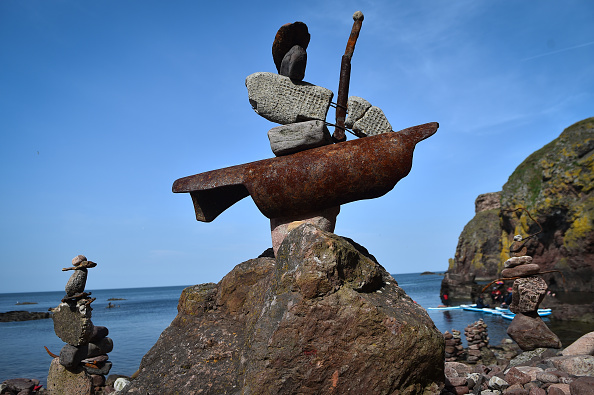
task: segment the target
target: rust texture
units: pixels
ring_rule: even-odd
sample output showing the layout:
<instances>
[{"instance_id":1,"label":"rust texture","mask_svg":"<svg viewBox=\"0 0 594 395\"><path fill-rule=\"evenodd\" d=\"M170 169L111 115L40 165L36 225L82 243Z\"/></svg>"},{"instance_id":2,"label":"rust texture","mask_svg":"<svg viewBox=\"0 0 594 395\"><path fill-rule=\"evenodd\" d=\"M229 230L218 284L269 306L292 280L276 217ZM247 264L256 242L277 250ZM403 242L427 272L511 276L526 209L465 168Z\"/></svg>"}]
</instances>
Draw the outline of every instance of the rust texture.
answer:
<instances>
[{"instance_id":1,"label":"rust texture","mask_svg":"<svg viewBox=\"0 0 594 395\"><path fill-rule=\"evenodd\" d=\"M172 189L174 193L189 192L193 201L197 220L207 222L214 220L218 215L238 201L250 195L261 212L269 219L304 214L359 200L377 198L389 192L397 182L408 174L412 165L413 152L416 144L435 133L439 125L434 122L402 130L312 149L285 156L273 158L206 172L175 180Z\"/></svg>"}]
</instances>

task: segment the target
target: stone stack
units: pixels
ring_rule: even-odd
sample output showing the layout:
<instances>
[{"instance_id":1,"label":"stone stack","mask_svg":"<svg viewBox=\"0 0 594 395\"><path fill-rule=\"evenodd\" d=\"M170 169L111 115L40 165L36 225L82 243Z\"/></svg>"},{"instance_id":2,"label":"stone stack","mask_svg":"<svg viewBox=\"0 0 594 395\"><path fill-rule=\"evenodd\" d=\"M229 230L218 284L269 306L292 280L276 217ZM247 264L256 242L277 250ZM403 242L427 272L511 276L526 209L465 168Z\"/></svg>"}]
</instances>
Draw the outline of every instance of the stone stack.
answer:
<instances>
[{"instance_id":1,"label":"stone stack","mask_svg":"<svg viewBox=\"0 0 594 395\"><path fill-rule=\"evenodd\" d=\"M452 328L452 332L447 331L444 333L445 345L445 361L450 362L454 362L460 360L464 360L466 353L462 344L461 336L461 332Z\"/></svg>"},{"instance_id":2,"label":"stone stack","mask_svg":"<svg viewBox=\"0 0 594 395\"><path fill-rule=\"evenodd\" d=\"M481 359L482 350L488 348L489 340L487 328L487 324L481 318L479 320L467 326L464 330L468 345L468 354L467 361L470 363L475 363Z\"/></svg>"},{"instance_id":3,"label":"stone stack","mask_svg":"<svg viewBox=\"0 0 594 395\"><path fill-rule=\"evenodd\" d=\"M538 308L545 296L547 289L547 283L541 278L536 275L541 271L537 264L532 263L532 257L525 255L520 256L513 256L505 262L501 275L505 278L516 278L513 284L512 302L509 308L515 315L507 330L508 335L515 341L522 350L527 351L539 348L561 348L561 343L558 337L547 327L538 314Z\"/></svg>"},{"instance_id":4,"label":"stone stack","mask_svg":"<svg viewBox=\"0 0 594 395\"><path fill-rule=\"evenodd\" d=\"M255 112L268 120L282 125L269 129L268 136L273 153L277 156L288 155L334 143L326 124L326 118L333 95L332 91L303 81L307 62L307 47L311 38L307 26L302 22L294 22L282 26L277 32L272 48L273 58L278 74L266 72L257 72L248 76L245 81L248 92L248 98ZM345 125L353 130L357 136L364 137L392 131L392 128L381 109L372 105L364 99L352 95L348 100L348 116L345 121ZM316 225L323 230L333 232L340 206L336 206L325 210L312 212L297 217L288 212L286 217L271 219L271 226L273 250L276 255L280 244L290 230L304 223Z\"/></svg>"},{"instance_id":5,"label":"stone stack","mask_svg":"<svg viewBox=\"0 0 594 395\"><path fill-rule=\"evenodd\" d=\"M47 382L50 393L61 394L65 393L90 394L94 388L102 387L105 383L105 377L110 371L112 364L108 359L108 354L113 348L113 342L108 336L108 331L106 327L93 325L91 318L91 303L96 299L90 297L91 293L84 292L89 268L95 267L96 263L87 260L86 256L78 255L72 261L73 266L62 270L74 270L65 287L66 295L61 302L53 311L54 330L57 336L66 343L61 350L59 355L51 363Z\"/></svg>"}]
</instances>

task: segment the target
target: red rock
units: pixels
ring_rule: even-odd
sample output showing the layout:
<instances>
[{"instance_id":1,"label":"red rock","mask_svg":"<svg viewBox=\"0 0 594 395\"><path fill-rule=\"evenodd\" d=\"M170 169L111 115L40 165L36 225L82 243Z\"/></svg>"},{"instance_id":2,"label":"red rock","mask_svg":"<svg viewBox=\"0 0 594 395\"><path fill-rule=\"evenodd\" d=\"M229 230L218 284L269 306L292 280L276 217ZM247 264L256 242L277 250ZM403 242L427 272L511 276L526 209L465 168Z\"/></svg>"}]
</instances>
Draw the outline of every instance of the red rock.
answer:
<instances>
[{"instance_id":1,"label":"red rock","mask_svg":"<svg viewBox=\"0 0 594 395\"><path fill-rule=\"evenodd\" d=\"M561 354L565 356L576 355L594 355L594 332L591 332L584 335L577 340L562 351Z\"/></svg>"},{"instance_id":2,"label":"red rock","mask_svg":"<svg viewBox=\"0 0 594 395\"><path fill-rule=\"evenodd\" d=\"M546 391L544 389L537 387L532 387L529 391L529 395L547 395Z\"/></svg>"},{"instance_id":3,"label":"red rock","mask_svg":"<svg viewBox=\"0 0 594 395\"><path fill-rule=\"evenodd\" d=\"M72 265L75 266L79 266L83 261L87 261L87 258L83 255L78 255L72 259Z\"/></svg>"},{"instance_id":4,"label":"red rock","mask_svg":"<svg viewBox=\"0 0 594 395\"><path fill-rule=\"evenodd\" d=\"M521 277L531 276L540 272L540 267L536 264L531 263L529 264L523 264L518 266L512 267L507 268L502 270L501 275L503 278Z\"/></svg>"},{"instance_id":5,"label":"red rock","mask_svg":"<svg viewBox=\"0 0 594 395\"><path fill-rule=\"evenodd\" d=\"M561 343L558 337L549 329L536 312L532 313L517 313L508 328L507 333L518 345L524 351L533 350L537 348L561 348Z\"/></svg>"},{"instance_id":6,"label":"red rock","mask_svg":"<svg viewBox=\"0 0 594 395\"><path fill-rule=\"evenodd\" d=\"M105 377L102 375L94 375L96 374L92 375L91 374L92 384L95 387L101 387L105 385Z\"/></svg>"},{"instance_id":7,"label":"red rock","mask_svg":"<svg viewBox=\"0 0 594 395\"><path fill-rule=\"evenodd\" d=\"M534 277L521 278L514 280L513 287L512 302L510 306L510 310L515 313L522 313L536 311L545 296L547 288L547 284L542 278L534 276Z\"/></svg>"},{"instance_id":8,"label":"red rock","mask_svg":"<svg viewBox=\"0 0 594 395\"><path fill-rule=\"evenodd\" d=\"M570 389L570 393L573 395L594 395L594 377L584 376L576 379L569 385Z\"/></svg>"},{"instance_id":9,"label":"red rock","mask_svg":"<svg viewBox=\"0 0 594 395\"><path fill-rule=\"evenodd\" d=\"M277 258L259 258L239 264L217 284L207 284L185 288L178 304L178 315L143 359L137 376L132 382L129 394L150 392L157 387L161 393L186 393L189 387L195 392L214 393L266 392L283 394L298 393L306 389L308 393L365 394L371 389L378 393L438 393L444 381L444 340L425 310L409 298L390 275L361 246L310 225L305 224L290 232L278 251Z\"/></svg>"},{"instance_id":10,"label":"red rock","mask_svg":"<svg viewBox=\"0 0 594 395\"><path fill-rule=\"evenodd\" d=\"M453 388L456 395L460 395L467 394L470 392L468 387L466 386L459 386Z\"/></svg>"},{"instance_id":11,"label":"red rock","mask_svg":"<svg viewBox=\"0 0 594 395\"><path fill-rule=\"evenodd\" d=\"M551 384L548 388L548 395L571 395L570 388L571 387L567 384Z\"/></svg>"},{"instance_id":12,"label":"red rock","mask_svg":"<svg viewBox=\"0 0 594 395\"><path fill-rule=\"evenodd\" d=\"M503 391L503 394L516 395L529 395L529 391L525 389L524 388L521 384L517 383L515 383Z\"/></svg>"},{"instance_id":13,"label":"red rock","mask_svg":"<svg viewBox=\"0 0 594 395\"><path fill-rule=\"evenodd\" d=\"M514 367L509 370L505 375L505 381L506 381L511 385L515 384L517 383L522 385L526 384L531 381L531 380L530 376L522 372L516 368Z\"/></svg>"},{"instance_id":14,"label":"red rock","mask_svg":"<svg viewBox=\"0 0 594 395\"><path fill-rule=\"evenodd\" d=\"M447 386L449 380L449 384L453 387L463 386L467 384L467 379L464 377L452 377L447 380L446 383Z\"/></svg>"}]
</instances>

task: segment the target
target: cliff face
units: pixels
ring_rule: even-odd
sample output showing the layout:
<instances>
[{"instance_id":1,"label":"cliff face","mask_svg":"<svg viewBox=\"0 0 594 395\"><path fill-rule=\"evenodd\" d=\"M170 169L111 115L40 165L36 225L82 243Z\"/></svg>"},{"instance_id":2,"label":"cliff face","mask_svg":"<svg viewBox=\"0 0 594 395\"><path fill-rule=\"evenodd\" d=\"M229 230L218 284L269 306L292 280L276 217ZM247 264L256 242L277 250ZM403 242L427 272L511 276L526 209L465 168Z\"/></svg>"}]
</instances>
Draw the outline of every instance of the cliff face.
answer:
<instances>
[{"instance_id":1,"label":"cliff face","mask_svg":"<svg viewBox=\"0 0 594 395\"><path fill-rule=\"evenodd\" d=\"M540 267L541 271L556 270L561 271L565 279L556 273L544 276L553 292L594 292L592 277L594 269L594 170L594 118L588 118L569 127L556 139L531 155L517 167L499 193L482 195L477 198L477 214L466 226L461 234L454 258L442 285L442 290L449 289L452 297L469 297L472 279L494 279L498 277L509 254L509 249L514 235L520 234L525 237L538 231L540 227L521 211L509 211L521 207L525 208L542 227L543 231L527 243L528 253Z\"/></svg>"}]
</instances>

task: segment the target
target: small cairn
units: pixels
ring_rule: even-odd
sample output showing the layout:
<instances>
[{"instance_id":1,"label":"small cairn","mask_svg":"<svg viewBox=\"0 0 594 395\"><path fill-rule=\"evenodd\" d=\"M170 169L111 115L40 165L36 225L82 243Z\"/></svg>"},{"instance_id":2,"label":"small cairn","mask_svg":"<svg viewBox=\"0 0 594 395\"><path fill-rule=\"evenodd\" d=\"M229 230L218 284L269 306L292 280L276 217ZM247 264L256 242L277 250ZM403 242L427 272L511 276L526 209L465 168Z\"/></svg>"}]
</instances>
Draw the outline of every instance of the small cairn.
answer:
<instances>
[{"instance_id":1,"label":"small cairn","mask_svg":"<svg viewBox=\"0 0 594 395\"><path fill-rule=\"evenodd\" d=\"M461 336L461 332L452 328L452 332L447 331L444 333L445 345L445 361L450 362L454 362L460 360L464 360L466 353L462 344Z\"/></svg>"},{"instance_id":2,"label":"small cairn","mask_svg":"<svg viewBox=\"0 0 594 395\"><path fill-rule=\"evenodd\" d=\"M105 385L105 377L109 372L112 366L107 354L113 350L113 340L107 336L109 331L106 327L93 325L91 318L91 303L96 299L90 297L91 293L84 291L89 269L98 265L81 254L72 259L72 267L61 269L65 271L74 270L65 287L66 295L58 306L52 310L53 314L54 330L57 336L66 343L57 356L46 349L54 358L51 363L46 386L51 394L91 394Z\"/></svg>"},{"instance_id":3,"label":"small cairn","mask_svg":"<svg viewBox=\"0 0 594 395\"><path fill-rule=\"evenodd\" d=\"M489 341L487 325L482 319L479 320L467 326L464 331L468 346L468 354L467 361L470 363L477 363L481 358L482 350L486 348L488 349Z\"/></svg>"},{"instance_id":4,"label":"small cairn","mask_svg":"<svg viewBox=\"0 0 594 395\"><path fill-rule=\"evenodd\" d=\"M529 351L539 348L561 348L561 343L558 337L547 327L538 314L538 308L545 296L548 287L545 281L537 275L540 271L539 265L531 262L533 257L526 255L526 248L523 244L516 250L512 243L512 257L505 262L501 275L505 278L516 278L513 284L512 302L509 308L515 315L507 330L507 334L514 340L523 351ZM521 235L515 235L514 244L522 241Z\"/></svg>"}]
</instances>

